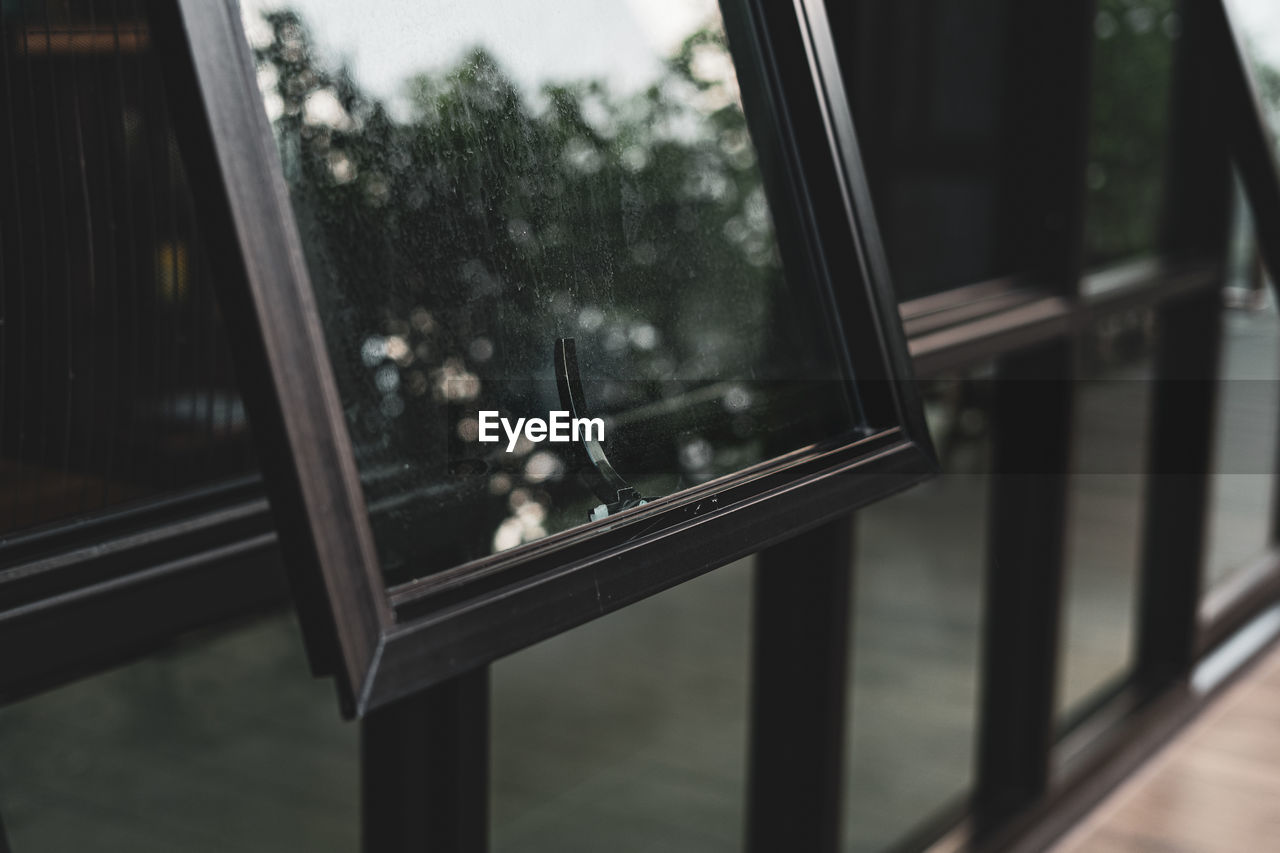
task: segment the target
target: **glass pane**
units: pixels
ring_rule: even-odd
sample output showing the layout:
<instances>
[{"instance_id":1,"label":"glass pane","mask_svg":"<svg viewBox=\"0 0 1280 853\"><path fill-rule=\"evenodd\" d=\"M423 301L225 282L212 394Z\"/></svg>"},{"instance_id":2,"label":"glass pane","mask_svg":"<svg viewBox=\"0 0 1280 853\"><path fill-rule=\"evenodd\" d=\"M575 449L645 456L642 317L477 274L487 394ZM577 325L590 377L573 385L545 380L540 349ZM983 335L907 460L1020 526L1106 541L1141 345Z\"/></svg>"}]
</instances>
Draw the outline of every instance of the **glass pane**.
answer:
<instances>
[{"instance_id":1,"label":"glass pane","mask_svg":"<svg viewBox=\"0 0 1280 853\"><path fill-rule=\"evenodd\" d=\"M845 785L849 807L845 820L845 850L869 853L891 849L929 818L964 801L971 784L976 721L989 478L989 377L978 374L926 386L926 410L943 465L942 476L857 513L850 723Z\"/></svg>"},{"instance_id":2,"label":"glass pane","mask_svg":"<svg viewBox=\"0 0 1280 853\"><path fill-rule=\"evenodd\" d=\"M1097 265L1157 250L1167 150L1173 44L1180 30L1174 0L1098 0L1095 23L1085 239L1086 263Z\"/></svg>"},{"instance_id":3,"label":"glass pane","mask_svg":"<svg viewBox=\"0 0 1280 853\"><path fill-rule=\"evenodd\" d=\"M1236 571L1244 568L1272 544L1272 505L1275 490L1276 438L1280 423L1280 333L1273 293L1260 262L1252 219L1237 188L1237 214L1231 256L1231 274L1227 284L1222 374L1220 387L1205 587L1208 592L1225 585ZM1274 135L1280 132L1280 9L1266 0L1229 0L1227 6L1246 55L1266 119ZM1274 149L1280 153L1280 144L1273 138Z\"/></svg>"},{"instance_id":4,"label":"glass pane","mask_svg":"<svg viewBox=\"0 0 1280 853\"><path fill-rule=\"evenodd\" d=\"M1011 271L1001 268L997 213L1001 174L1004 83L1001 79L1007 54L1007 3L1002 0L896 0L890 3L828 3L839 36L848 40L844 69L897 296L901 302L986 280Z\"/></svg>"},{"instance_id":5,"label":"glass pane","mask_svg":"<svg viewBox=\"0 0 1280 853\"><path fill-rule=\"evenodd\" d=\"M1138 572L1140 565L1150 413L1154 319L1150 312L1108 318L1081 337L1069 498L1063 631L1056 702L1061 720L1125 676L1132 661Z\"/></svg>"},{"instance_id":6,"label":"glass pane","mask_svg":"<svg viewBox=\"0 0 1280 853\"><path fill-rule=\"evenodd\" d=\"M334 712L331 687L311 677L293 618L280 614L228 633L200 638L122 668L33 698L0 710L0 812L14 850L216 853L303 850L320 853L357 850L359 827L358 727L342 722Z\"/></svg>"},{"instance_id":7,"label":"glass pane","mask_svg":"<svg viewBox=\"0 0 1280 853\"><path fill-rule=\"evenodd\" d=\"M243 5L267 111L275 128L385 571L401 580L519 545L856 428L861 422L823 299L807 274L783 275L773 224L717 9L703 0L659 3L442 0L370 3L355 17L345 2L298 0L289 11L269 12L258 0ZM546 433L527 431L515 441L485 411L515 423L565 409L553 377L553 349L558 339L574 339L591 417L603 418L604 452L633 491L586 486L576 473L593 474L581 445L537 440Z\"/></svg>"},{"instance_id":8,"label":"glass pane","mask_svg":"<svg viewBox=\"0 0 1280 853\"><path fill-rule=\"evenodd\" d=\"M1274 133L1280 133L1280 7L1269 0L1227 0L1227 8L1244 49L1264 114Z\"/></svg>"},{"instance_id":9,"label":"glass pane","mask_svg":"<svg viewBox=\"0 0 1280 853\"><path fill-rule=\"evenodd\" d=\"M581 853L671 850L739 852L743 847L752 577L751 558L704 576L502 660L492 666L492 844L494 851Z\"/></svg>"},{"instance_id":10,"label":"glass pane","mask_svg":"<svg viewBox=\"0 0 1280 853\"><path fill-rule=\"evenodd\" d=\"M247 420L240 400L190 198L171 134L157 58L140 3L27 2L0 6L0 37L6 96L0 99L0 182L6 189L0 193L0 535L256 470Z\"/></svg>"},{"instance_id":11,"label":"glass pane","mask_svg":"<svg viewBox=\"0 0 1280 853\"><path fill-rule=\"evenodd\" d=\"M1278 435L1280 431L1280 323L1271 289L1260 264L1252 223L1239 191L1230 274L1227 282L1224 324L1211 479L1205 585L1206 592L1227 582L1237 570L1244 569L1271 545L1272 520Z\"/></svg>"}]
</instances>

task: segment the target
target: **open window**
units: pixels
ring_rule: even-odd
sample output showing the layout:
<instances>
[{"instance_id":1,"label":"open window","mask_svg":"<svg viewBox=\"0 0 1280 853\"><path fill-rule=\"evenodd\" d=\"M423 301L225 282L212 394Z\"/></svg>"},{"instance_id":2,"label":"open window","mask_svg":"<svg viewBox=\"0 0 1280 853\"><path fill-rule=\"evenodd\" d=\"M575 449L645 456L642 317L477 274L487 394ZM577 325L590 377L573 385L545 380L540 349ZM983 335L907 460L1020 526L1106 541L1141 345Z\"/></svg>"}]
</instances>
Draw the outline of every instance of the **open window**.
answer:
<instances>
[{"instance_id":1,"label":"open window","mask_svg":"<svg viewBox=\"0 0 1280 853\"><path fill-rule=\"evenodd\" d=\"M520 2L369 4L358 15L310 0L280 8L250 1L156 3L156 25L170 29L170 93L186 164L206 232L314 668L336 676L346 712L357 714L630 603L914 483L935 468L821 3L598 3L559 7ZM564 442L529 422L564 418Z\"/></svg>"}]
</instances>

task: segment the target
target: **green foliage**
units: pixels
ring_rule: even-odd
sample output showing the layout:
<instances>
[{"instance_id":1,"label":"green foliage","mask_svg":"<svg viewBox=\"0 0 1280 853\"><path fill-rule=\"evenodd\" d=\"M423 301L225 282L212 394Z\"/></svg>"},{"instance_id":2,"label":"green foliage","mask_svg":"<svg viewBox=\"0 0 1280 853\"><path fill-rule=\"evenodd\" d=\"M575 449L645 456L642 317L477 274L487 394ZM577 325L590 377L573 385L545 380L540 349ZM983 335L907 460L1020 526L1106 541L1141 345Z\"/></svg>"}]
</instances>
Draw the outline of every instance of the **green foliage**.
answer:
<instances>
[{"instance_id":1,"label":"green foliage","mask_svg":"<svg viewBox=\"0 0 1280 853\"><path fill-rule=\"evenodd\" d=\"M478 46L445 71L418 71L403 81L403 97L386 103L362 90L349 69L323 63L296 12L265 15L272 36L255 51L338 382L376 526L385 567L399 562L386 548L421 549L423 518L445 528L438 539L453 541L453 529L475 525L475 512L496 512L506 527L521 519L515 493L524 488L553 513L547 526L560 528L581 522L596 499L529 475L517 453L489 456L465 434L478 408L524 417L559 407L551 374L552 341L575 337L585 380L602 380L591 393L593 414L625 413L720 380L825 375L839 366L815 334L790 343L784 359L769 359L770 330L802 310L796 293L785 293L770 217L723 31L711 26L692 33L639 91L619 95L602 80L552 81L535 92L522 90L490 52ZM757 461L759 440L749 418L730 419L713 399L714 421L629 451L647 456L650 471L671 472L662 493L678 487L677 476L705 477ZM378 509L405 506L406 480L438 504L426 509ZM445 566L488 552L489 533L468 552L440 556ZM714 452L683 454L682 447L703 447L713 434L721 436ZM397 485L379 486L377 471L392 471Z\"/></svg>"},{"instance_id":2,"label":"green foliage","mask_svg":"<svg viewBox=\"0 0 1280 853\"><path fill-rule=\"evenodd\" d=\"M690 36L654 83L640 93L618 98L600 81L549 83L532 99L520 91L491 54L478 47L446 73L419 73L405 82L410 114L393 118L387 106L361 92L345 69L323 69L295 12L269 14L273 41L258 51L258 62L275 73L274 89L283 104L275 124L313 270L330 279L318 283L339 340L403 330L413 310L424 309L434 316L431 345L437 358L470 359L470 345L480 336L492 337L500 355L517 366L546 360L553 328L569 331L585 307L604 313L599 341L578 344L606 359L617 346L605 346L605 336L642 324L652 328L663 345L626 356L652 379L707 373L753 358L769 295L779 276L769 215L721 31L706 28ZM341 104L341 118L324 122L308 119L308 104L321 93ZM714 307L719 323L694 330L686 315ZM543 324L535 336L528 323L494 322L515 310Z\"/></svg>"},{"instance_id":3,"label":"green foliage","mask_svg":"<svg viewBox=\"0 0 1280 853\"><path fill-rule=\"evenodd\" d=\"M1173 41L1178 35L1178 20L1171 0L1099 0L1095 29L1086 230L1086 253L1089 264L1099 264L1156 249L1166 160Z\"/></svg>"}]
</instances>

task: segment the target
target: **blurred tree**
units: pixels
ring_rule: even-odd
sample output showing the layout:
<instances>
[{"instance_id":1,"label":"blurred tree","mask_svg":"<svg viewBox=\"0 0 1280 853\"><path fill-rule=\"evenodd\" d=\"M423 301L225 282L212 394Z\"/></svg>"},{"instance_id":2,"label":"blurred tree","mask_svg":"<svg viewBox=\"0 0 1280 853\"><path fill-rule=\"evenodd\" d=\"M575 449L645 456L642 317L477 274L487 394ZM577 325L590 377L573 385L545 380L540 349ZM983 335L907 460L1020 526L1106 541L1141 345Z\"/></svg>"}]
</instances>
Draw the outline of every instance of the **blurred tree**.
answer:
<instances>
[{"instance_id":1,"label":"blurred tree","mask_svg":"<svg viewBox=\"0 0 1280 853\"><path fill-rule=\"evenodd\" d=\"M1173 39L1178 37L1179 20L1172 0L1098 0L1095 27L1089 158L1087 175L1086 264L1097 265L1156 250L1166 163Z\"/></svg>"},{"instance_id":2,"label":"blurred tree","mask_svg":"<svg viewBox=\"0 0 1280 853\"><path fill-rule=\"evenodd\" d=\"M264 14L272 34L255 48L261 83L280 149L362 472L374 501L380 493L369 472L394 468L400 493L406 478L433 486L452 476L435 509L472 507L462 497L492 488L491 470L453 464L478 454L465 412L491 408L521 416L557 407L551 377L551 345L556 337L575 337L586 378L610 379L591 402L603 413L623 411L719 380L820 375L838 365L819 334L789 342L785 360L768 357L768 326L802 302L796 292L785 292L770 216L723 31L710 25L689 34L648 87L620 96L599 80L549 82L536 92L522 91L488 50L476 46L446 72L417 72L404 81L405 99L390 105L363 92L349 68L325 66L298 12ZM664 452L702 479L758 460L737 454L681 453L697 436L673 435ZM530 473L504 456L502 475L545 494L559 459ZM417 511L386 515L383 522L411 529L424 515ZM758 436L730 434L726 443L759 448ZM575 522L589 495L568 499ZM551 506L567 499L538 498Z\"/></svg>"}]
</instances>

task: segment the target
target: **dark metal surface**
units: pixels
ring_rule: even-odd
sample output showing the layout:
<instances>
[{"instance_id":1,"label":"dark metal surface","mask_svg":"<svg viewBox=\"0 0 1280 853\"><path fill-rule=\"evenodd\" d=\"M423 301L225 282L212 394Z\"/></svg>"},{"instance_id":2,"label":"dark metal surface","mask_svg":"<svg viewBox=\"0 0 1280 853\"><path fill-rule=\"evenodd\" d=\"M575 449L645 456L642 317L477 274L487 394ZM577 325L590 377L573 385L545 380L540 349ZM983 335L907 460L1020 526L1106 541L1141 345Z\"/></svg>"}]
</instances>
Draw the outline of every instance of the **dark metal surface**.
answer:
<instances>
[{"instance_id":1,"label":"dark metal surface","mask_svg":"<svg viewBox=\"0 0 1280 853\"><path fill-rule=\"evenodd\" d=\"M1195 659L1210 472L1212 464L1212 433L1217 390L1214 381L1220 356L1222 296L1215 288L1170 304L1161 309L1155 358L1156 371L1152 417L1153 425L1148 463L1150 474L1144 530L1138 619L1136 680L1150 691L1188 676Z\"/></svg>"},{"instance_id":2,"label":"dark metal surface","mask_svg":"<svg viewBox=\"0 0 1280 853\"><path fill-rule=\"evenodd\" d=\"M1095 11L1094 0L1066 3L1008 3L1009 52L1004 65L1005 128L1002 136L1008 159L1003 170L1003 200L999 207L1001 244L1006 259L1003 265L1057 293L1075 293L1083 269L1084 217L1091 89L1090 83Z\"/></svg>"},{"instance_id":3,"label":"dark metal surface","mask_svg":"<svg viewBox=\"0 0 1280 853\"><path fill-rule=\"evenodd\" d=\"M156 1L149 4L157 49L162 51L171 111L219 285L219 299L232 337L240 376L297 604L315 669L336 672L345 710L358 708L376 663L382 633L393 619L383 591L372 535L314 299L269 124L258 95L255 70L235 2Z\"/></svg>"},{"instance_id":4,"label":"dark metal surface","mask_svg":"<svg viewBox=\"0 0 1280 853\"><path fill-rule=\"evenodd\" d=\"M1220 117L1223 92L1224 21L1219 0L1189 0L1183 4L1184 35L1177 48L1174 76L1170 173L1164 243L1170 256L1198 255L1220 258L1211 288L1165 304L1158 316L1147 504L1144 530L1136 644L1136 684L1150 692L1186 678L1195 662L1213 436L1222 335L1221 287L1229 221L1228 143Z\"/></svg>"},{"instance_id":5,"label":"dark metal surface","mask_svg":"<svg viewBox=\"0 0 1280 853\"><path fill-rule=\"evenodd\" d=\"M0 645L13 651L0 671L0 703L6 704L148 652L195 628L245 617L285 602L286 591L275 534L263 500L203 511L167 525L122 533L86 546L41 557L2 571L0 589L8 599L0 613Z\"/></svg>"},{"instance_id":6,"label":"dark metal surface","mask_svg":"<svg viewBox=\"0 0 1280 853\"><path fill-rule=\"evenodd\" d=\"M847 694L853 540L852 519L848 515L761 552L756 566L749 764L747 849L751 851L800 850L833 853L840 848Z\"/></svg>"},{"instance_id":7,"label":"dark metal surface","mask_svg":"<svg viewBox=\"0 0 1280 853\"><path fill-rule=\"evenodd\" d=\"M1074 344L1068 337L1005 355L997 363L996 397L992 414L992 485L985 598L982 675L973 818L975 835L983 838L1042 797L1048 787L1055 728L1054 719L1062 603L1068 479L1074 403ZM1008 105L1006 139L1012 159L1005 173L1001 231L1010 264L1063 300L1077 300L1083 269L1083 236L1094 3L1010 4L1011 51L1005 66Z\"/></svg>"},{"instance_id":8,"label":"dark metal surface","mask_svg":"<svg viewBox=\"0 0 1280 853\"><path fill-rule=\"evenodd\" d=\"M482 667L370 713L361 722L363 853L419 853L430 850L451 853L482 853L487 849L489 764L489 671Z\"/></svg>"},{"instance_id":9,"label":"dark metal surface","mask_svg":"<svg viewBox=\"0 0 1280 853\"><path fill-rule=\"evenodd\" d=\"M984 836L1041 797L1047 789L1054 734L1054 698L1057 681L1059 616L1062 603L1067 476L1074 386L1063 379L1071 374L1072 350L1069 342L1056 342L1006 357L998 363L993 410L992 494L988 525L988 566L985 595L982 675L974 816L976 834Z\"/></svg>"}]
</instances>

